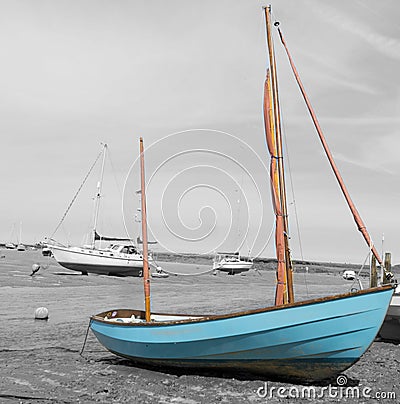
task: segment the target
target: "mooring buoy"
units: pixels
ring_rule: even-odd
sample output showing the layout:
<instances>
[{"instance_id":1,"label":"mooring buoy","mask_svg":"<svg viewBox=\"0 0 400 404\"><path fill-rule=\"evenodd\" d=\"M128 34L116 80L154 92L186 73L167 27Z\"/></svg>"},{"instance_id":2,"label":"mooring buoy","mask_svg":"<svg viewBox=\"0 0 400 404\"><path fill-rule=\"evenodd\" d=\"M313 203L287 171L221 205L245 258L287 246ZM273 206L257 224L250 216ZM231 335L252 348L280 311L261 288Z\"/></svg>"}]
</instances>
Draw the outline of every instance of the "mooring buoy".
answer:
<instances>
[{"instance_id":1,"label":"mooring buoy","mask_svg":"<svg viewBox=\"0 0 400 404\"><path fill-rule=\"evenodd\" d=\"M32 276L37 272L38 272L41 267L40 264L39 264L36 263L32 265L32 273L29 275Z\"/></svg>"},{"instance_id":2,"label":"mooring buoy","mask_svg":"<svg viewBox=\"0 0 400 404\"><path fill-rule=\"evenodd\" d=\"M48 318L49 312L47 308L45 307L40 307L35 310L35 319L43 320L47 320Z\"/></svg>"}]
</instances>

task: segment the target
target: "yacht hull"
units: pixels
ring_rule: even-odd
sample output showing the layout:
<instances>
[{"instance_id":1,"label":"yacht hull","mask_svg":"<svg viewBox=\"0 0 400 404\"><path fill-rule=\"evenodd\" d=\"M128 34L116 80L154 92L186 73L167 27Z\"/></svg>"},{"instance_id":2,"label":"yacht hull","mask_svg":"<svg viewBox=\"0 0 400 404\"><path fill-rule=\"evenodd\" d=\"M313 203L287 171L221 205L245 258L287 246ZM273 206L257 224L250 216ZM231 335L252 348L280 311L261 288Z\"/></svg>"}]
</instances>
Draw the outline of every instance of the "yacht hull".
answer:
<instances>
[{"instance_id":1,"label":"yacht hull","mask_svg":"<svg viewBox=\"0 0 400 404\"><path fill-rule=\"evenodd\" d=\"M127 276L142 276L143 268L143 259L141 255L137 254L118 254L105 250L101 250L77 247L68 247L50 246L52 253L57 262L62 266L68 269L84 273L92 273L104 275Z\"/></svg>"}]
</instances>

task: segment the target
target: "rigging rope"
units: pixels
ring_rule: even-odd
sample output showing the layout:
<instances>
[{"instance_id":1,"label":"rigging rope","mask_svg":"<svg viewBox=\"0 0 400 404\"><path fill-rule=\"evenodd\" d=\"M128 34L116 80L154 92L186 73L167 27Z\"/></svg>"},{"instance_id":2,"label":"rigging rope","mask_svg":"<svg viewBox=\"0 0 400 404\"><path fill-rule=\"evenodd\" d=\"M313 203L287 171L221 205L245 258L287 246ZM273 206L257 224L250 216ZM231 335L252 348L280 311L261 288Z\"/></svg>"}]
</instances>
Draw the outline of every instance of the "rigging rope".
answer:
<instances>
[{"instance_id":1,"label":"rigging rope","mask_svg":"<svg viewBox=\"0 0 400 404\"><path fill-rule=\"evenodd\" d=\"M350 291L358 290L354 287L354 286L357 281L359 286L360 290L364 289L363 288L363 286L360 280L360 275L366 265L367 261L370 261L372 250L371 246L369 250L369 251L362 264L359 270L356 275L356 278L355 278L350 286Z\"/></svg>"},{"instance_id":2,"label":"rigging rope","mask_svg":"<svg viewBox=\"0 0 400 404\"><path fill-rule=\"evenodd\" d=\"M118 181L116 174L116 170L112 160L111 157L111 152L109 148L108 151L108 155L107 153L108 160L110 164L116 186L120 199L122 199L122 190L119 182Z\"/></svg>"},{"instance_id":3,"label":"rigging rope","mask_svg":"<svg viewBox=\"0 0 400 404\"><path fill-rule=\"evenodd\" d=\"M79 355L83 357L83 355L82 355L87 341L88 335L92 321L92 318L90 318L89 323L87 328L85 337L83 345L79 354Z\"/></svg>"},{"instance_id":4,"label":"rigging rope","mask_svg":"<svg viewBox=\"0 0 400 404\"><path fill-rule=\"evenodd\" d=\"M119 199L117 199L123 201L123 196L121 187L116 174L117 172L115 167L113 158L111 155L111 150L108 146L107 148L106 161L105 165L109 164L110 169L106 168L108 173L111 169L112 176L115 184L116 193L115 191L110 191L110 193L117 194ZM99 217L100 217L101 228L110 228L110 223L109 221L110 217L102 214L101 212L111 207L107 204L111 199L103 198L102 207ZM130 241L132 245L136 245L132 241L132 236L125 230L125 238ZM99 241L110 241L103 238ZM107 196L106 194L101 196ZM116 237L115 240L119 240ZM114 225L115 221L112 222ZM90 225L87 226L90 228Z\"/></svg>"},{"instance_id":5,"label":"rigging rope","mask_svg":"<svg viewBox=\"0 0 400 404\"><path fill-rule=\"evenodd\" d=\"M197 276L209 273L215 270L213 268L208 270L196 273L177 273L170 271L166 270L159 265L153 257L153 262L148 262L149 266L151 266L157 269L157 272L165 273L174 276Z\"/></svg>"},{"instance_id":6,"label":"rigging rope","mask_svg":"<svg viewBox=\"0 0 400 404\"><path fill-rule=\"evenodd\" d=\"M354 219L358 229L362 234L367 244L372 246L372 251L380 265L383 265L383 261L372 242L372 240L352 200L344 183L341 175L337 167L322 131L314 110L311 105L311 103L306 93L295 66L278 23L273 24L278 26L277 30L281 41L286 53L292 70L299 88L307 107L318 135L337 181ZM386 274L386 269L384 269L384 270Z\"/></svg>"},{"instance_id":7,"label":"rigging rope","mask_svg":"<svg viewBox=\"0 0 400 404\"><path fill-rule=\"evenodd\" d=\"M280 113L282 117L283 135L285 145L287 161L287 164L289 175L290 188L293 196L292 203L294 208L294 212L296 224L298 240L301 259L304 263L304 259L300 229L297 208L294 189L292 173L289 154L289 150L287 141L286 132L285 121L283 118L282 106L280 106ZM307 297L309 295L307 276L308 272L306 270L304 273L304 279L306 290Z\"/></svg>"},{"instance_id":8,"label":"rigging rope","mask_svg":"<svg viewBox=\"0 0 400 404\"><path fill-rule=\"evenodd\" d=\"M96 164L100 157L103 153L104 149L103 148L96 158L94 162L90 168L83 181L79 187L72 200L68 206L59 223L58 224L50 237L51 240L53 237L60 227L65 219L66 216L71 208L77 197L82 188Z\"/></svg>"},{"instance_id":9,"label":"rigging rope","mask_svg":"<svg viewBox=\"0 0 400 404\"><path fill-rule=\"evenodd\" d=\"M194 273L177 273L170 271L163 269L165 268L160 267L162 271L170 275L175 276L198 276L213 272L214 271L216 271L213 268L202 272Z\"/></svg>"}]
</instances>

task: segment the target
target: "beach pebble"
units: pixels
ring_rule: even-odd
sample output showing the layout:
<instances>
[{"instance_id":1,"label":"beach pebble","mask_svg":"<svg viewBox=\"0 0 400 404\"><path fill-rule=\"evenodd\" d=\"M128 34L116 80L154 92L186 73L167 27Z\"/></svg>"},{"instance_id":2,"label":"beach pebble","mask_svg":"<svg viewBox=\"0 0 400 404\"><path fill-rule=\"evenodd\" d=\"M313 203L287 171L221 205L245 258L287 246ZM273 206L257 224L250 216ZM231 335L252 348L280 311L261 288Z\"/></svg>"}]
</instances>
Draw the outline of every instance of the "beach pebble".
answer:
<instances>
[{"instance_id":1,"label":"beach pebble","mask_svg":"<svg viewBox=\"0 0 400 404\"><path fill-rule=\"evenodd\" d=\"M100 371L97 373L103 376L109 376L113 375L117 373L115 370L109 369L104 369Z\"/></svg>"},{"instance_id":2,"label":"beach pebble","mask_svg":"<svg viewBox=\"0 0 400 404\"><path fill-rule=\"evenodd\" d=\"M45 307L40 307L35 310L35 319L47 320L48 319L48 315L49 313L47 308Z\"/></svg>"}]
</instances>

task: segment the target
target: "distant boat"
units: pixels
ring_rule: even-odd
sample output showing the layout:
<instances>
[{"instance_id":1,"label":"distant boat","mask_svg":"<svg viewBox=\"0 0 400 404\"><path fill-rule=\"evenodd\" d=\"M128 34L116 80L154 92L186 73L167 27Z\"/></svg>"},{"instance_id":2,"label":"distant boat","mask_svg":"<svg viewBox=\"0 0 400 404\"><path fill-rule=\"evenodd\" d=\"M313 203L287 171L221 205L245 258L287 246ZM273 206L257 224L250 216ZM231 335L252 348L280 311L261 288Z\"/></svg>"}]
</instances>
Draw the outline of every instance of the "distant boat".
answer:
<instances>
[{"instance_id":1,"label":"distant boat","mask_svg":"<svg viewBox=\"0 0 400 404\"><path fill-rule=\"evenodd\" d=\"M398 285L392 298L387 312L385 318L384 322L378 334L384 339L400 342L400 287Z\"/></svg>"},{"instance_id":2,"label":"distant boat","mask_svg":"<svg viewBox=\"0 0 400 404\"><path fill-rule=\"evenodd\" d=\"M6 249L15 249L17 248L18 240L17 238L17 243L10 242L12 241L6 243L5 246ZM9 240L15 240L16 238L14 234L15 230L15 223L13 223L12 228L10 234Z\"/></svg>"},{"instance_id":3,"label":"distant boat","mask_svg":"<svg viewBox=\"0 0 400 404\"><path fill-rule=\"evenodd\" d=\"M47 247L43 247L42 250L42 255L45 256L52 256L52 251L51 249Z\"/></svg>"},{"instance_id":4,"label":"distant boat","mask_svg":"<svg viewBox=\"0 0 400 404\"><path fill-rule=\"evenodd\" d=\"M143 272L143 258L141 253L129 238L110 237L98 235L97 226L99 212L105 161L107 149L107 144L103 144L102 151L96 160L102 155L102 162L101 175L98 184L95 198L94 217L91 244L82 246L65 246L51 239L47 244L57 262L62 266L68 269L81 272L83 274L91 273L120 276L142 276ZM104 249L96 246L96 242L103 242L105 241L114 243Z\"/></svg>"},{"instance_id":5,"label":"distant boat","mask_svg":"<svg viewBox=\"0 0 400 404\"><path fill-rule=\"evenodd\" d=\"M335 377L356 362L372 343L380 328L393 293L393 287L389 285L348 293L294 303L292 264L288 243L289 239L287 218L285 184L283 172L283 159L278 108L278 97L274 55L272 43L270 6L265 9L271 76L267 75L264 103L265 125L270 161L271 188L276 224L277 281L275 296L275 306L219 315L168 314L151 312L150 297L150 282L147 261L147 241L146 208L143 142L140 138L143 256L144 278L144 310L113 309L91 316L90 327L101 344L111 352L139 364L178 368L181 373L184 368L220 370L235 372L248 372L283 380L315 381ZM382 262L363 224L359 228L378 261ZM357 223L361 220L353 205L348 203ZM346 191L338 171L334 170L341 187Z\"/></svg>"},{"instance_id":6,"label":"distant boat","mask_svg":"<svg viewBox=\"0 0 400 404\"><path fill-rule=\"evenodd\" d=\"M164 271L160 268L156 268L158 269L156 270L151 273L151 277L154 278L168 278L169 276L169 274Z\"/></svg>"},{"instance_id":7,"label":"distant boat","mask_svg":"<svg viewBox=\"0 0 400 404\"><path fill-rule=\"evenodd\" d=\"M227 272L232 275L238 273L244 272L250 270L253 266L253 259L240 257L239 252L229 253L220 252L215 255L213 262L213 269L225 272Z\"/></svg>"},{"instance_id":8,"label":"distant boat","mask_svg":"<svg viewBox=\"0 0 400 404\"><path fill-rule=\"evenodd\" d=\"M351 270L345 270L342 275L343 279L348 280L352 280L356 279L357 276L356 275L355 271Z\"/></svg>"},{"instance_id":9,"label":"distant boat","mask_svg":"<svg viewBox=\"0 0 400 404\"><path fill-rule=\"evenodd\" d=\"M66 247L52 244L50 248L55 259L60 265L71 270L78 271L84 274L93 273L98 274L120 276L143 276L143 259L142 255L136 248L130 244L116 244L106 248L98 249L87 247L78 247L74 246Z\"/></svg>"},{"instance_id":10,"label":"distant boat","mask_svg":"<svg viewBox=\"0 0 400 404\"><path fill-rule=\"evenodd\" d=\"M22 240L22 222L20 222L20 229L19 242L17 246L17 250L20 251L25 251L26 249L25 245L23 244L21 240Z\"/></svg>"}]
</instances>

